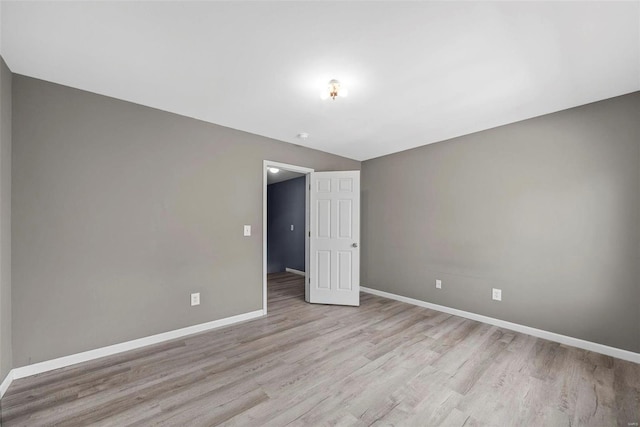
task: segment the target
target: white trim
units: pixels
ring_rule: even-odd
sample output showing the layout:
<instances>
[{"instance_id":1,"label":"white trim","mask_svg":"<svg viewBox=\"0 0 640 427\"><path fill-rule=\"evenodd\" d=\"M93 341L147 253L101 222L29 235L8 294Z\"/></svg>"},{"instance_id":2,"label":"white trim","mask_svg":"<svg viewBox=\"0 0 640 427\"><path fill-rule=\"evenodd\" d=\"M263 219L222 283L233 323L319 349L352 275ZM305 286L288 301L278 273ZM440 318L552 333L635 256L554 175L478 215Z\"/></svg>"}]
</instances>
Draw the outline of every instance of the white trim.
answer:
<instances>
[{"instance_id":1,"label":"white trim","mask_svg":"<svg viewBox=\"0 0 640 427\"><path fill-rule=\"evenodd\" d=\"M640 363L640 353L633 352L588 341L547 331L510 322L486 316L427 302L361 286L360 290L364 292L383 297L430 309L489 324L563 344L587 350L625 360L636 363Z\"/></svg>"},{"instance_id":2,"label":"white trim","mask_svg":"<svg viewBox=\"0 0 640 427\"><path fill-rule=\"evenodd\" d=\"M146 337L104 347L33 364L13 369L11 372L12 380L22 378L60 368L120 353L154 344L213 329L260 317L264 315L263 310L257 310L255 311L241 314L179 329Z\"/></svg>"},{"instance_id":3,"label":"white trim","mask_svg":"<svg viewBox=\"0 0 640 427\"><path fill-rule=\"evenodd\" d=\"M305 278L304 280L305 286L305 301L309 303L310 281L310 277L306 273L306 272L310 272L310 229L311 231L310 222L310 197L311 173L307 173L305 177Z\"/></svg>"},{"instance_id":4,"label":"white trim","mask_svg":"<svg viewBox=\"0 0 640 427\"><path fill-rule=\"evenodd\" d=\"M10 370L5 378L0 385L0 399L2 398L14 379L14 370Z\"/></svg>"},{"instance_id":5,"label":"white trim","mask_svg":"<svg viewBox=\"0 0 640 427\"><path fill-rule=\"evenodd\" d=\"M308 174L315 171L314 169L300 166L293 165L267 160L263 160L263 210L262 215L263 221L263 252L263 311L266 316L267 312L267 184L267 168L272 166L281 169L306 174L307 189L308 187ZM309 213L308 200L308 191L305 191L306 196L305 229L305 267L308 272L308 236L309 232L308 217ZM309 281L305 280L305 283Z\"/></svg>"},{"instance_id":6,"label":"white trim","mask_svg":"<svg viewBox=\"0 0 640 427\"><path fill-rule=\"evenodd\" d=\"M306 276L306 274L304 271L296 270L298 269L289 268L285 268L286 272L287 272L299 275Z\"/></svg>"}]
</instances>

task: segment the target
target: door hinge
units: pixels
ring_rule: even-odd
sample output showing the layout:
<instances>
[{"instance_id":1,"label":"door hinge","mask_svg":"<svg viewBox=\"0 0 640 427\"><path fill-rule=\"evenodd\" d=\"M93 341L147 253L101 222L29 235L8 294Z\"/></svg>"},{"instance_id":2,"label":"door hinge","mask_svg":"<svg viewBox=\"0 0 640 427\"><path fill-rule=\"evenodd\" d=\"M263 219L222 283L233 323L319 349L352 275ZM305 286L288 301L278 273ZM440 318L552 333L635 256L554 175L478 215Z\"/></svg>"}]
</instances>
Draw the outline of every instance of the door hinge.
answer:
<instances>
[{"instance_id":1,"label":"door hinge","mask_svg":"<svg viewBox=\"0 0 640 427\"><path fill-rule=\"evenodd\" d=\"M308 233L308 237L311 237L311 233L310 230Z\"/></svg>"}]
</instances>

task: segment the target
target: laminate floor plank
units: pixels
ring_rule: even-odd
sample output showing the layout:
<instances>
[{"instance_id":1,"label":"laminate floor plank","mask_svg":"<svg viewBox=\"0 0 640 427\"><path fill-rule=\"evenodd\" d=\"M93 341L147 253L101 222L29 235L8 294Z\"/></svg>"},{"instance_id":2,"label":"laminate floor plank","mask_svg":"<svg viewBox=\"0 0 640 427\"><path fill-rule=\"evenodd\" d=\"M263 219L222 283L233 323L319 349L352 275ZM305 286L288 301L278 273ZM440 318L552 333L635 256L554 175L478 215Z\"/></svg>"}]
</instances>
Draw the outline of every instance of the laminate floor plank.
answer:
<instances>
[{"instance_id":1,"label":"laminate floor plank","mask_svg":"<svg viewBox=\"0 0 640 427\"><path fill-rule=\"evenodd\" d=\"M268 316L14 381L0 403L2 426L212 426L298 426L319 425L354 426L502 426L509 425L554 426L629 426L640 421L640 365L525 335L486 324L364 293L359 308L304 303L304 277L289 273L277 273L268 276Z\"/></svg>"}]
</instances>

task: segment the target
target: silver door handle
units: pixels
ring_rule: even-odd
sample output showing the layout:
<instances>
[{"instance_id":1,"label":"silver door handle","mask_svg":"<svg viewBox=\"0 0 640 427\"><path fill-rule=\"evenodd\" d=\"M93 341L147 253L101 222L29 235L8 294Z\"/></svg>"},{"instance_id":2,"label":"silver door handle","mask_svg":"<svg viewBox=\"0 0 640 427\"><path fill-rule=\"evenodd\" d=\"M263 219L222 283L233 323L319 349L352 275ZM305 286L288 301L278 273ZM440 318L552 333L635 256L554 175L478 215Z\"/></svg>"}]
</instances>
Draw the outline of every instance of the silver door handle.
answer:
<instances>
[{"instance_id":1,"label":"silver door handle","mask_svg":"<svg viewBox=\"0 0 640 427\"><path fill-rule=\"evenodd\" d=\"M359 247L358 246L358 244L357 243L353 243L351 246L355 248Z\"/></svg>"}]
</instances>

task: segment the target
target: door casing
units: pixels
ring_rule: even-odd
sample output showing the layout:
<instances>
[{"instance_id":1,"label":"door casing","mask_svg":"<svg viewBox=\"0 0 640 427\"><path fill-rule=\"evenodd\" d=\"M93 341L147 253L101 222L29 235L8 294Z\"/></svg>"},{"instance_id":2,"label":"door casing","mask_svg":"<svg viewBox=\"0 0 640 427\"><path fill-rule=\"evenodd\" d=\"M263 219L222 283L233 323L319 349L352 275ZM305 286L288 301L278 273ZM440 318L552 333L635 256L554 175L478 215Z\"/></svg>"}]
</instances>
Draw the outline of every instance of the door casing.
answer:
<instances>
[{"instance_id":1,"label":"door casing","mask_svg":"<svg viewBox=\"0 0 640 427\"><path fill-rule=\"evenodd\" d=\"M304 173L306 178L305 199L305 300L308 300L309 290L309 282L308 278L309 270L309 233L310 229L309 218L309 174L315 170L307 167L294 165L268 160L263 160L263 224L262 228L263 254L263 313L267 315L267 179L268 167L276 167L283 170Z\"/></svg>"}]
</instances>

